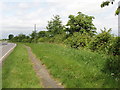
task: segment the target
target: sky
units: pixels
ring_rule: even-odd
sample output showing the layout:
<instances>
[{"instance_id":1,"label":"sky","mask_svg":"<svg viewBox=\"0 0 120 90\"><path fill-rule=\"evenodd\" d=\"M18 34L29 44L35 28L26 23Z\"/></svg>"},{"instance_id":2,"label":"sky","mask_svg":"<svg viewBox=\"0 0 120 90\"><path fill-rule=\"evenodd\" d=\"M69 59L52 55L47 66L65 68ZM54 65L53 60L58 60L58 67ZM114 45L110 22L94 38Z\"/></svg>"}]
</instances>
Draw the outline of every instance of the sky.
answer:
<instances>
[{"instance_id":1,"label":"sky","mask_svg":"<svg viewBox=\"0 0 120 90\"><path fill-rule=\"evenodd\" d=\"M104 0L1 0L0 3L0 33L2 34L0 37L1 38L8 38L9 33L10 34L14 34L15 36L21 33L29 35L33 30L34 24L38 25L37 26L37 31L41 31L46 30L45 26L46 27L48 22L53 16L54 15L60 15L61 19L63 24L66 25L68 20L69 20L68 16L71 15L77 15L77 12L81 12L85 14L90 16L94 16L95 18L93 21L93 22L97 29L97 32L100 33L100 29L103 29L105 26L107 29L112 28L112 34L118 35L118 16L115 16L115 11L118 5L118 1L120 0L115 0L114 4L109 6L110 7L101 8L100 5Z\"/></svg>"}]
</instances>

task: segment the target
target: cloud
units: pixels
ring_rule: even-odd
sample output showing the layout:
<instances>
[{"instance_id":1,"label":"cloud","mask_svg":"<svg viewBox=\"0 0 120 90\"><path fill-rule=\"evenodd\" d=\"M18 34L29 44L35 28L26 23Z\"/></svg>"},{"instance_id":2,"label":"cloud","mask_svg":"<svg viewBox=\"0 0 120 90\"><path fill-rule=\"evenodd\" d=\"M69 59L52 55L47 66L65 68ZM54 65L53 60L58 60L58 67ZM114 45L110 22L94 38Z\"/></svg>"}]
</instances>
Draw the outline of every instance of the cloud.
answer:
<instances>
[{"instance_id":1,"label":"cloud","mask_svg":"<svg viewBox=\"0 0 120 90\"><path fill-rule=\"evenodd\" d=\"M19 8L24 9L28 9L30 6L26 3L20 3L18 6Z\"/></svg>"},{"instance_id":2,"label":"cloud","mask_svg":"<svg viewBox=\"0 0 120 90\"><path fill-rule=\"evenodd\" d=\"M35 24L37 24L38 28L38 30L44 30L47 24L47 21L51 19L53 16L54 15L60 15L64 25L65 24L66 24L68 20L68 16L71 14L76 15L79 11L91 16L95 16L96 20L95 18L94 23L95 25L98 29L99 32L100 28L106 27L110 28L109 27L113 28L113 32L117 32L118 29L117 28L118 23L117 20L118 19L117 16L114 16L114 12L117 7L117 0L116 3L113 5L108 6L110 7L106 7L101 9L100 5L103 0L74 0L76 1L70 0L35 0L31 0L24 2L26 0L20 0L22 1L17 0L20 2L13 1L15 2L7 2L0 3L0 7L2 7L2 11L0 21L2 28L1 30L5 30L7 34L7 30L13 32L20 32L18 33L24 32L22 33L26 32L30 33L32 31L34 23Z\"/></svg>"}]
</instances>

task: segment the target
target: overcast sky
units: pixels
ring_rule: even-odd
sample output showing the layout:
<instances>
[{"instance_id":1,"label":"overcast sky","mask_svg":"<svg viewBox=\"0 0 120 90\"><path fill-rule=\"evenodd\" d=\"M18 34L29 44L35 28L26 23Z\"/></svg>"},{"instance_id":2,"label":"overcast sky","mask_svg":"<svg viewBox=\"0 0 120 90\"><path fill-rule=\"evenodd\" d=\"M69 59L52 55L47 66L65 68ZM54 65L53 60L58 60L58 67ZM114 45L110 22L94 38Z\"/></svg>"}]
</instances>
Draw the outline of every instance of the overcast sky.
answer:
<instances>
[{"instance_id":1,"label":"overcast sky","mask_svg":"<svg viewBox=\"0 0 120 90\"><path fill-rule=\"evenodd\" d=\"M16 35L20 33L27 34L27 35L31 33L33 30L34 23L35 24L37 24L37 29L38 31L43 30L45 30L46 24L47 26L47 21L52 20L50 19L54 16L52 15L60 15L62 21L64 25L66 24L69 19L68 18L69 14L76 15L78 11L88 15L96 17L95 18L93 22L95 25L97 29L97 32L100 32L100 29L103 29L105 26L107 29L112 28L112 33L116 35L118 34L118 16L115 16L115 11L118 5L118 0L113 4L115 5L110 5L109 7L101 8L100 5L104 0L1 0L0 3L0 16L0 32L2 32L2 38L8 38L6 37L10 34L12 34Z\"/></svg>"}]
</instances>

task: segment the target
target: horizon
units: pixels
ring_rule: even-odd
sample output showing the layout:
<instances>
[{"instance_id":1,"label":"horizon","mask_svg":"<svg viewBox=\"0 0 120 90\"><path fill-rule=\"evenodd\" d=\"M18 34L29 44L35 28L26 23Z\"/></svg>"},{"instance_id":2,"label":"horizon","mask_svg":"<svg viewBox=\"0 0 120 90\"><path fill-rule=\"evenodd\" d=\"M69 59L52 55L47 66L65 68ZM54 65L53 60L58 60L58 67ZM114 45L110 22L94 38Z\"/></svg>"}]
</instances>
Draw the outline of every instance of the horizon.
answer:
<instances>
[{"instance_id":1,"label":"horizon","mask_svg":"<svg viewBox=\"0 0 120 90\"><path fill-rule=\"evenodd\" d=\"M45 27L47 26L47 22L54 16L52 15L60 15L63 25L66 25L67 21L69 20L68 17L71 13L71 15L76 15L78 11L79 12L83 12L82 13L90 16L94 16L95 18L93 21L94 24L97 29L96 31L99 33L100 33L100 29L107 28L107 29L112 28L112 32L111 33L115 35L118 35L118 16L115 16L115 12L116 8L118 5L117 0L116 1L114 4L115 5L110 5L109 7L101 8L100 5L104 0L100 1L92 0L91 1L85 0L84 1L76 0L76 2L72 2L71 0L67 1L69 0L63 1L65 0L55 0L57 1L51 0L41 1L35 0L37 1L29 0L30 1L24 0L19 1L21 0L16 1L14 0L11 2L7 0L0 2L1 12L1 14L0 23L2 27L0 29L1 34L2 32L2 37L0 37L1 39L4 38L8 38L9 33L10 34L14 34L15 36L21 33L29 35L34 29L34 26L32 25L36 24L37 26L37 30L41 31L46 30Z\"/></svg>"}]
</instances>

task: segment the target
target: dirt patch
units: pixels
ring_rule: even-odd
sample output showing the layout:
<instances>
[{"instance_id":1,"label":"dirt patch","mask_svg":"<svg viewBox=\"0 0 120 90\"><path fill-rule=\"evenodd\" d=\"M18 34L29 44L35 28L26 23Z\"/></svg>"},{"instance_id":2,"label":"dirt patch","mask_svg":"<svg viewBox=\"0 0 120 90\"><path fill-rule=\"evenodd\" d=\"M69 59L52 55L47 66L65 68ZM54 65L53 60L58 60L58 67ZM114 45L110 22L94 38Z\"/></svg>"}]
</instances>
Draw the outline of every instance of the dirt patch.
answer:
<instances>
[{"instance_id":1,"label":"dirt patch","mask_svg":"<svg viewBox=\"0 0 120 90\"><path fill-rule=\"evenodd\" d=\"M33 55L31 48L27 46L24 46L27 48L29 56L29 59L32 61L34 69L37 75L40 79L40 81L42 84L44 88L64 88L59 82L54 80L50 75L48 72L48 71L44 65L42 65L42 62L38 59L36 57L34 53Z\"/></svg>"}]
</instances>

